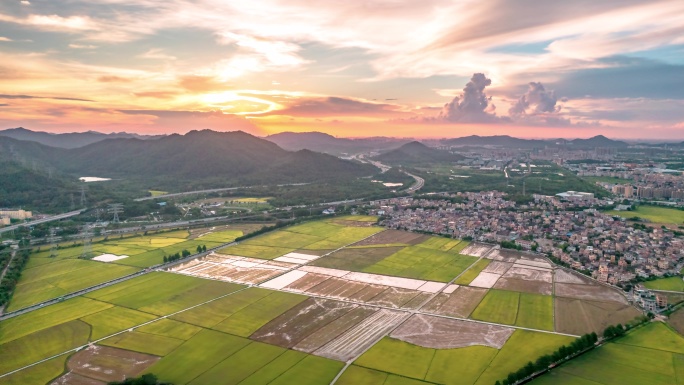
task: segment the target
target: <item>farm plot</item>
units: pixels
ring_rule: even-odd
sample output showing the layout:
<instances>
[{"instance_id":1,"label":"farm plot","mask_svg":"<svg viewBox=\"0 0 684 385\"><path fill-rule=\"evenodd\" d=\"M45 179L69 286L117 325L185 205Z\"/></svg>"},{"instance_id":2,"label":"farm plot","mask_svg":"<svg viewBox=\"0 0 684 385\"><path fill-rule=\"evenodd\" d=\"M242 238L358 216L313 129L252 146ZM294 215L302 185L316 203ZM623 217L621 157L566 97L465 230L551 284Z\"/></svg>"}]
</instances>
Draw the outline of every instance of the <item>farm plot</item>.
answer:
<instances>
[{"instance_id":1,"label":"farm plot","mask_svg":"<svg viewBox=\"0 0 684 385\"><path fill-rule=\"evenodd\" d=\"M277 263L266 260L224 255L212 253L208 256L195 259L187 263L175 266L170 270L178 273L186 275L215 279L228 282L255 284L266 281L271 278L284 273L289 269L289 266L295 266L288 263Z\"/></svg>"},{"instance_id":2,"label":"farm plot","mask_svg":"<svg viewBox=\"0 0 684 385\"><path fill-rule=\"evenodd\" d=\"M471 318L484 321L510 325L514 325L517 317L519 300L519 293L515 292L499 290L489 290L482 301L472 313Z\"/></svg>"},{"instance_id":3,"label":"farm plot","mask_svg":"<svg viewBox=\"0 0 684 385\"><path fill-rule=\"evenodd\" d=\"M60 384L71 384L75 383L73 376L80 376L92 380L105 382L118 381L122 381L126 378L130 378L135 377L145 369L159 360L159 357L120 349L103 346L90 346L86 349L78 352L69 358L67 364L68 374L56 379L53 383Z\"/></svg>"},{"instance_id":4,"label":"farm plot","mask_svg":"<svg viewBox=\"0 0 684 385\"><path fill-rule=\"evenodd\" d=\"M133 273L140 270L136 268L111 264L77 259L66 259L25 270L8 307L8 311L16 310L50 299Z\"/></svg>"},{"instance_id":5,"label":"farm plot","mask_svg":"<svg viewBox=\"0 0 684 385\"><path fill-rule=\"evenodd\" d=\"M151 273L144 276L135 278L118 285L112 286L86 294L86 297L158 315L165 315L238 290L242 286L222 282L200 279L183 275L166 273Z\"/></svg>"},{"instance_id":6,"label":"farm plot","mask_svg":"<svg viewBox=\"0 0 684 385\"><path fill-rule=\"evenodd\" d=\"M357 356L369 348L381 337L407 317L405 313L384 309L376 311L371 315L355 325L314 352L317 355L341 361L347 361Z\"/></svg>"},{"instance_id":7,"label":"farm plot","mask_svg":"<svg viewBox=\"0 0 684 385\"><path fill-rule=\"evenodd\" d=\"M298 249L296 248L278 247L257 245L249 244L245 242L241 242L240 244L223 248L218 250L219 254L233 255L270 260L294 251Z\"/></svg>"},{"instance_id":8,"label":"farm plot","mask_svg":"<svg viewBox=\"0 0 684 385\"><path fill-rule=\"evenodd\" d=\"M547 333L534 332L523 330L516 330L503 347L490 362L488 366L477 379L474 385L489 385L506 378L509 373L516 371L522 367L528 362L534 362L538 357L551 353L561 346L570 344L575 338Z\"/></svg>"},{"instance_id":9,"label":"farm plot","mask_svg":"<svg viewBox=\"0 0 684 385\"><path fill-rule=\"evenodd\" d=\"M436 314L464 318L469 317L485 296L489 290L485 289L461 286L451 293L440 293L432 300L421 309L427 312Z\"/></svg>"},{"instance_id":10,"label":"farm plot","mask_svg":"<svg viewBox=\"0 0 684 385\"><path fill-rule=\"evenodd\" d=\"M494 348L482 346L474 346L452 349L433 349L415 345L391 338L385 338L354 362L354 366L350 367L349 373L345 373L339 381L344 384L353 384L352 379L357 379L357 383L382 384L381 379L386 384L390 383L399 384L410 384L415 385L429 382L448 384L473 384L481 373L486 369L498 350Z\"/></svg>"},{"instance_id":11,"label":"farm plot","mask_svg":"<svg viewBox=\"0 0 684 385\"><path fill-rule=\"evenodd\" d=\"M363 246L395 245L402 245L406 246L419 244L430 238L429 236L405 231L393 230L387 230L376 234L366 239L352 245L352 247Z\"/></svg>"},{"instance_id":12,"label":"farm plot","mask_svg":"<svg viewBox=\"0 0 684 385\"><path fill-rule=\"evenodd\" d=\"M8 342L31 334L36 332L90 315L111 307L113 305L81 297L77 297L54 305L49 306L5 320L0 323L0 346Z\"/></svg>"},{"instance_id":13,"label":"farm plot","mask_svg":"<svg viewBox=\"0 0 684 385\"><path fill-rule=\"evenodd\" d=\"M684 281L680 276L671 277L658 279L650 281L647 281L643 283L645 287L656 290L675 291L684 292Z\"/></svg>"},{"instance_id":14,"label":"farm plot","mask_svg":"<svg viewBox=\"0 0 684 385\"><path fill-rule=\"evenodd\" d=\"M400 251L402 247L370 247L366 248L346 248L335 252L312 263L313 266L318 266L330 268L354 271L362 271L367 268ZM377 234L380 235L386 232Z\"/></svg>"},{"instance_id":15,"label":"farm plot","mask_svg":"<svg viewBox=\"0 0 684 385\"><path fill-rule=\"evenodd\" d=\"M57 377L63 372L67 358L67 356L63 355L39 364L2 378L2 384L7 385L45 384Z\"/></svg>"},{"instance_id":16,"label":"farm plot","mask_svg":"<svg viewBox=\"0 0 684 385\"><path fill-rule=\"evenodd\" d=\"M478 258L421 247L417 245L408 247L362 270L363 272L395 276L444 282L448 282L460 274L464 271L478 259Z\"/></svg>"},{"instance_id":17,"label":"farm plot","mask_svg":"<svg viewBox=\"0 0 684 385\"><path fill-rule=\"evenodd\" d=\"M348 313L357 307L357 305L337 301L322 299L310 298L282 314L271 321L251 335L251 339L287 348L292 348L314 332Z\"/></svg>"},{"instance_id":18,"label":"farm plot","mask_svg":"<svg viewBox=\"0 0 684 385\"><path fill-rule=\"evenodd\" d=\"M627 304L626 297L616 289L598 284L592 285L564 283L555 283L555 295L561 297L587 300L602 301L610 301Z\"/></svg>"},{"instance_id":19,"label":"farm plot","mask_svg":"<svg viewBox=\"0 0 684 385\"><path fill-rule=\"evenodd\" d=\"M460 276L456 279L455 283L461 285L468 285L490 264L491 260L485 259L481 259L474 264Z\"/></svg>"},{"instance_id":20,"label":"farm plot","mask_svg":"<svg viewBox=\"0 0 684 385\"><path fill-rule=\"evenodd\" d=\"M0 375L74 348L86 344L88 340L90 332L90 328L88 324L78 320L75 320L50 327L5 343L1 345L0 354Z\"/></svg>"},{"instance_id":21,"label":"farm plot","mask_svg":"<svg viewBox=\"0 0 684 385\"><path fill-rule=\"evenodd\" d=\"M460 252L461 254L468 255L476 257L482 257L486 255L493 249L492 245L475 242L472 242Z\"/></svg>"},{"instance_id":22,"label":"farm plot","mask_svg":"<svg viewBox=\"0 0 684 385\"><path fill-rule=\"evenodd\" d=\"M499 326L418 314L414 315L391 333L390 337L422 347L438 349L452 349L478 345L501 349L505 343L512 334L515 329Z\"/></svg>"},{"instance_id":23,"label":"farm plot","mask_svg":"<svg viewBox=\"0 0 684 385\"><path fill-rule=\"evenodd\" d=\"M427 300L431 293L436 293L446 285L436 282L353 272L312 266L304 266L260 285L267 288L279 289L335 299L341 299L395 308L414 308Z\"/></svg>"},{"instance_id":24,"label":"farm plot","mask_svg":"<svg viewBox=\"0 0 684 385\"><path fill-rule=\"evenodd\" d=\"M555 369L533 381L533 385L570 384L630 385L645 384L663 385L670 384L681 384L684 371L684 356L680 354L684 339L661 323L653 323L632 331L626 336L592 351L565 364ZM678 353L673 352L667 346L676 346Z\"/></svg>"},{"instance_id":25,"label":"farm plot","mask_svg":"<svg viewBox=\"0 0 684 385\"><path fill-rule=\"evenodd\" d=\"M556 331L571 334L579 335L593 331L599 333L603 331L607 326L620 323L625 324L642 314L637 309L629 305L617 302L610 301L606 302L555 297L555 325Z\"/></svg>"},{"instance_id":26,"label":"farm plot","mask_svg":"<svg viewBox=\"0 0 684 385\"><path fill-rule=\"evenodd\" d=\"M552 271L540 267L523 265L516 263L509 268L506 272L496 283L494 288L529 293L534 293L546 295L551 295L553 291L552 281L553 281Z\"/></svg>"}]
</instances>

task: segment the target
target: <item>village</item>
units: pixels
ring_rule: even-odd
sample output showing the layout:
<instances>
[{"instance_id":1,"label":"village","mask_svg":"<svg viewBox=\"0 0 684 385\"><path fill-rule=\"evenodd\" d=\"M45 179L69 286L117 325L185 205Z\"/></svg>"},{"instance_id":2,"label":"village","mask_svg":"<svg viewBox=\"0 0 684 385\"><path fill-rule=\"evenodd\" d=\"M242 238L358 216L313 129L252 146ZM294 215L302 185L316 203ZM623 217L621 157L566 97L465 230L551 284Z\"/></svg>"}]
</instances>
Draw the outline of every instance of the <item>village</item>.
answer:
<instances>
[{"instance_id":1,"label":"village","mask_svg":"<svg viewBox=\"0 0 684 385\"><path fill-rule=\"evenodd\" d=\"M544 254L558 262L591 276L599 281L626 288L638 281L658 277L678 275L684 261L684 234L676 231L630 223L623 218L602 213L601 209L614 205L613 201L595 198L590 194L581 194L574 192L561 193L556 196L534 195L532 203L518 204L508 199L503 192L491 191L487 192L467 192L452 194L435 194L422 198L409 197L372 201L372 213L384 216L383 225L391 228L445 235L459 238L499 244L506 248L515 248Z\"/></svg>"}]
</instances>

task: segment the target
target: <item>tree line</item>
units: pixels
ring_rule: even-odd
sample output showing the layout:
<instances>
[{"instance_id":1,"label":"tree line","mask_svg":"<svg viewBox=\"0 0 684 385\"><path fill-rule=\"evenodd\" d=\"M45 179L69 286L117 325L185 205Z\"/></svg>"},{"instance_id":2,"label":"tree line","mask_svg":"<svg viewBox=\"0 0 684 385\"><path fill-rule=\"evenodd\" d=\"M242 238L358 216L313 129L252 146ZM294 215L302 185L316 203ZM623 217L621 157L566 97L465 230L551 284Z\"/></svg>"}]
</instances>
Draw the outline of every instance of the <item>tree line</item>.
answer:
<instances>
[{"instance_id":1,"label":"tree line","mask_svg":"<svg viewBox=\"0 0 684 385\"><path fill-rule=\"evenodd\" d=\"M174 384L159 381L156 375L149 373L150 374L145 374L140 377L136 378L128 378L122 381L109 382L108 385L172 385Z\"/></svg>"},{"instance_id":2,"label":"tree line","mask_svg":"<svg viewBox=\"0 0 684 385\"><path fill-rule=\"evenodd\" d=\"M13 259L9 261L10 256L9 254L2 258L8 258L1 263L0 274L7 265L7 270L0 284L0 306L3 306L9 302L12 296L13 292L20 277L23 269L28 261L30 252L29 250L19 250Z\"/></svg>"}]
</instances>

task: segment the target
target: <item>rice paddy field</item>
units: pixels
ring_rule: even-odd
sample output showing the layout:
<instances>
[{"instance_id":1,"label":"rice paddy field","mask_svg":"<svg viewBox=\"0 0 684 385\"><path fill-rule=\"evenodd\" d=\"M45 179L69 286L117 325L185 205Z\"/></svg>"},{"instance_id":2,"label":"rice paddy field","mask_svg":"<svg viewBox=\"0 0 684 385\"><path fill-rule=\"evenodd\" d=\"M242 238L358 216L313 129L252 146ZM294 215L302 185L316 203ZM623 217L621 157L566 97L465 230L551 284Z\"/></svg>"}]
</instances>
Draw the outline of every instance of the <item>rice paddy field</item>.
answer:
<instances>
[{"instance_id":1,"label":"rice paddy field","mask_svg":"<svg viewBox=\"0 0 684 385\"><path fill-rule=\"evenodd\" d=\"M663 278L645 282L642 284L646 287L650 289L658 290L673 291L684 292L684 280L678 276Z\"/></svg>"},{"instance_id":2,"label":"rice paddy field","mask_svg":"<svg viewBox=\"0 0 684 385\"><path fill-rule=\"evenodd\" d=\"M196 229L191 232L186 230L163 232L156 234L114 238L94 243L92 249L92 256L107 254L127 257L106 263L95 260L79 259L84 250L81 246L58 248L53 254L48 250L37 250L32 254L17 286L12 299L7 307L7 311L13 311L38 303L137 272L144 268L163 263L163 257L187 250L194 254L198 246L215 247L232 241L236 238L243 235L243 231L253 231L261 226L244 226L224 226L218 229Z\"/></svg>"},{"instance_id":3,"label":"rice paddy field","mask_svg":"<svg viewBox=\"0 0 684 385\"><path fill-rule=\"evenodd\" d=\"M627 334L627 335L590 352L555 369L533 381L534 385L560 384L601 385L630 385L634 384L675 385L684 383L684 338L665 324L660 322L653 322Z\"/></svg>"},{"instance_id":4,"label":"rice paddy field","mask_svg":"<svg viewBox=\"0 0 684 385\"><path fill-rule=\"evenodd\" d=\"M153 372L163 381L178 385L227 384L329 384L338 376L337 384L409 385L430 384L492 385L531 361L573 341L581 333L631 319L630 307L619 294L571 271L557 269L544 259L517 252L496 249L489 245L385 229L375 226L375 217L354 216L329 219L283 228L174 267L166 272L152 272L0 322L0 384L100 384ZM633 333L611 345L617 361L644 356L644 363L630 363L634 370L654 371L656 385L677 379L684 352L682 337L665 325L655 323L644 328L649 334ZM58 282L62 272L48 267L60 261L75 269L81 262L136 269L129 265L78 260L66 252L48 263L35 264L27 282ZM610 359L597 360L586 373L560 367L552 376L566 376L550 383L611 384L620 382L600 382L609 377L591 370L610 364ZM147 241L165 249L189 241L221 241L225 230L208 233L171 232ZM128 243L109 244L111 254L148 246L135 237ZM633 371L634 377L644 383L645 373ZM653 349L655 358L645 357Z\"/></svg>"},{"instance_id":5,"label":"rice paddy field","mask_svg":"<svg viewBox=\"0 0 684 385\"><path fill-rule=\"evenodd\" d=\"M627 218L637 217L659 224L669 224L680 225L684 224L684 211L672 208L652 206L638 206L635 210L629 211L609 211L605 214L612 215L616 215Z\"/></svg>"}]
</instances>

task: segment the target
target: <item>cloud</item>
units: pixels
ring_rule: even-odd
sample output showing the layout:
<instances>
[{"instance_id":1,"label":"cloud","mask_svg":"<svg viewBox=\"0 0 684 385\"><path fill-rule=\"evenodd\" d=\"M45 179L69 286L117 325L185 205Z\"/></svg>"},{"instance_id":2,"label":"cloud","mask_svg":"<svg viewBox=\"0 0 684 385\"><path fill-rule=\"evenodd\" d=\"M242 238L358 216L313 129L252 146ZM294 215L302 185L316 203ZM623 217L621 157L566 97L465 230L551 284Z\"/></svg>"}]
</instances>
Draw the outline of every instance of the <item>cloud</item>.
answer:
<instances>
[{"instance_id":1,"label":"cloud","mask_svg":"<svg viewBox=\"0 0 684 385\"><path fill-rule=\"evenodd\" d=\"M227 84L212 76L190 75L179 77L178 85L188 91L197 92L224 91L232 88Z\"/></svg>"},{"instance_id":2,"label":"cloud","mask_svg":"<svg viewBox=\"0 0 684 385\"><path fill-rule=\"evenodd\" d=\"M372 103L360 100L338 97L323 97L321 98L305 98L297 100L283 109L275 110L262 115L281 115L311 117L354 115L360 116L377 115L386 115L398 112L398 107L394 105L378 103Z\"/></svg>"},{"instance_id":3,"label":"cloud","mask_svg":"<svg viewBox=\"0 0 684 385\"><path fill-rule=\"evenodd\" d=\"M491 79L487 78L483 73L475 73L465 87L462 94L453 98L451 102L445 104L436 119L437 121L452 122L465 122L470 123L493 122L498 120L494 113L495 107L491 102L491 97L487 97L484 91L486 87L491 85Z\"/></svg>"},{"instance_id":4,"label":"cloud","mask_svg":"<svg viewBox=\"0 0 684 385\"><path fill-rule=\"evenodd\" d=\"M145 92L142 92L134 93L135 96L140 97L149 98L166 99L170 99L174 97L179 95L179 93L175 91L149 91Z\"/></svg>"},{"instance_id":5,"label":"cloud","mask_svg":"<svg viewBox=\"0 0 684 385\"><path fill-rule=\"evenodd\" d=\"M207 112L199 111L167 110L119 110L118 112L129 115L152 117L151 127L158 132L187 132L191 130L206 129L210 129L218 131L234 131L241 130L256 135L264 135L263 130L245 118L232 114L227 114L220 111L211 111Z\"/></svg>"},{"instance_id":6,"label":"cloud","mask_svg":"<svg viewBox=\"0 0 684 385\"><path fill-rule=\"evenodd\" d=\"M89 45L75 44L71 43L73 44L69 44L68 47L74 49L93 49L98 48L98 47L94 45Z\"/></svg>"},{"instance_id":7,"label":"cloud","mask_svg":"<svg viewBox=\"0 0 684 385\"><path fill-rule=\"evenodd\" d=\"M0 107L5 107L10 105L5 103L0 103Z\"/></svg>"},{"instance_id":8,"label":"cloud","mask_svg":"<svg viewBox=\"0 0 684 385\"><path fill-rule=\"evenodd\" d=\"M0 94L0 99L50 99L55 100L76 101L89 102L93 102L93 100L87 99L74 98L66 97L47 97L41 96L21 95Z\"/></svg>"},{"instance_id":9,"label":"cloud","mask_svg":"<svg viewBox=\"0 0 684 385\"><path fill-rule=\"evenodd\" d=\"M13 40L9 38L0 36L0 41L3 42L12 42Z\"/></svg>"},{"instance_id":10,"label":"cloud","mask_svg":"<svg viewBox=\"0 0 684 385\"><path fill-rule=\"evenodd\" d=\"M133 80L129 78L122 77L118 76L106 75L105 76L101 76L96 79L100 82L109 83L117 83L115 82L121 83L125 83L132 82Z\"/></svg>"},{"instance_id":11,"label":"cloud","mask_svg":"<svg viewBox=\"0 0 684 385\"><path fill-rule=\"evenodd\" d=\"M559 112L562 106L556 105L557 100L554 91L546 91L543 85L539 82L531 82L527 85L529 86L527 93L521 96L518 100L509 110L509 116L514 119L523 117L527 115L546 114L551 114Z\"/></svg>"}]
</instances>

